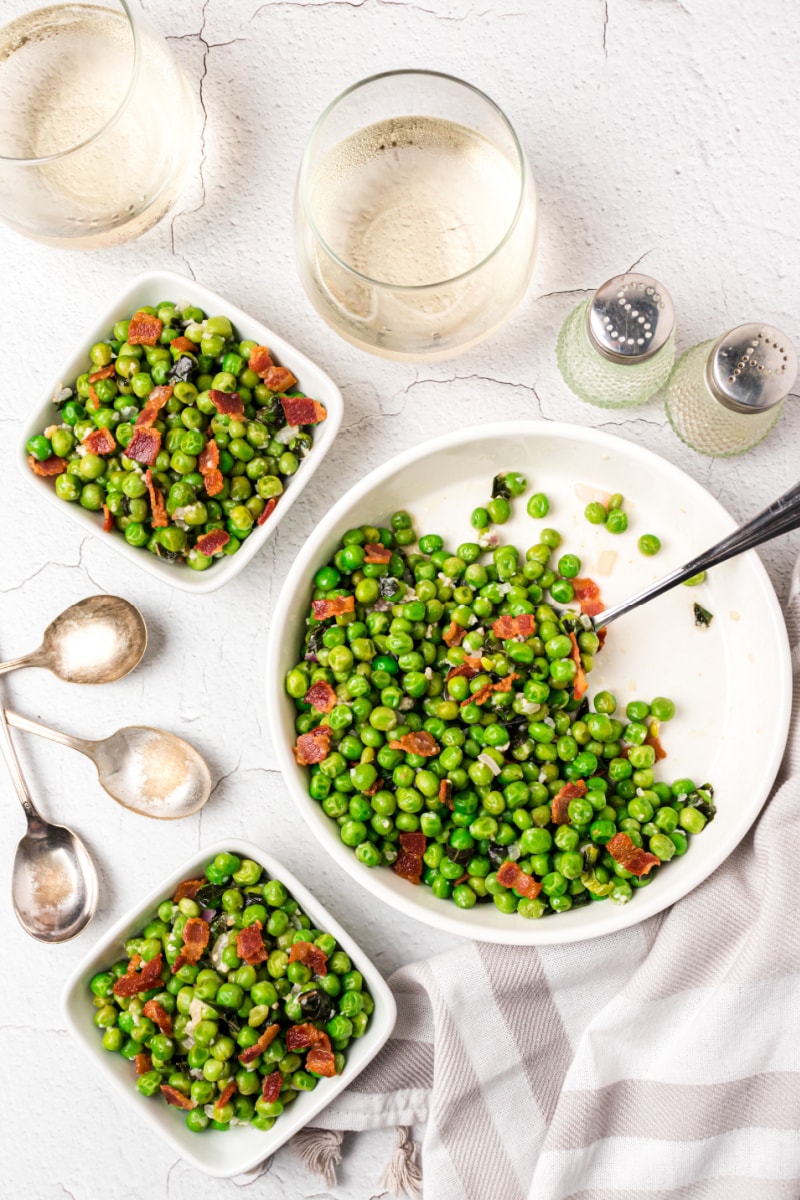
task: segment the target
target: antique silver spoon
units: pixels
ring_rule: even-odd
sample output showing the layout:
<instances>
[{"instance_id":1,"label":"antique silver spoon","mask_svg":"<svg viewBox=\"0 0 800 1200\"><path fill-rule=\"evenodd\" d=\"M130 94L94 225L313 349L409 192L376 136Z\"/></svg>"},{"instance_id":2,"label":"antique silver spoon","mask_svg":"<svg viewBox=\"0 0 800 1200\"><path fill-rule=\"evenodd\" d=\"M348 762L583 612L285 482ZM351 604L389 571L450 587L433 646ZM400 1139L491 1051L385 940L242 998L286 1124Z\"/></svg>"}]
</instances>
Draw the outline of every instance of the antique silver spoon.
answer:
<instances>
[{"instance_id":1,"label":"antique silver spoon","mask_svg":"<svg viewBox=\"0 0 800 1200\"><path fill-rule=\"evenodd\" d=\"M125 599L107 594L88 597L69 607L51 622L45 631L41 646L29 654L0 664L0 675L21 667L40 667L48 669L67 683L99 684L118 680L136 667L143 656L147 643L146 627L140 611Z\"/></svg>"}]
</instances>

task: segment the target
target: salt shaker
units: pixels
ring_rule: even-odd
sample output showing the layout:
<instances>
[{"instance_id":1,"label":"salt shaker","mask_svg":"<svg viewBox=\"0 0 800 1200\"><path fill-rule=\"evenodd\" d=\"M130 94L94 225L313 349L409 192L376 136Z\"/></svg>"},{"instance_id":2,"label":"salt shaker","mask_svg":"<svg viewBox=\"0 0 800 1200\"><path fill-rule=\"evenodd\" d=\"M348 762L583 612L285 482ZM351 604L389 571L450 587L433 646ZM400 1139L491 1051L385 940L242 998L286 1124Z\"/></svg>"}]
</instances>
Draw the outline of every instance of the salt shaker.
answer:
<instances>
[{"instance_id":1,"label":"salt shaker","mask_svg":"<svg viewBox=\"0 0 800 1200\"><path fill-rule=\"evenodd\" d=\"M682 355L676 362L665 391L666 412L674 430L687 445L701 453L713 456L731 456L750 449L767 436L778 420L784 401L796 379L798 367L797 356L791 343L779 330L768 324L747 323L726 332L721 338L700 343Z\"/></svg>"},{"instance_id":2,"label":"salt shaker","mask_svg":"<svg viewBox=\"0 0 800 1200\"><path fill-rule=\"evenodd\" d=\"M587 402L604 408L624 408L643 403L656 393L667 380L674 361L674 307L668 291L654 279L644 274L628 273L611 278L570 314L563 325L557 341L557 361L563 378L573 392Z\"/></svg>"}]
</instances>

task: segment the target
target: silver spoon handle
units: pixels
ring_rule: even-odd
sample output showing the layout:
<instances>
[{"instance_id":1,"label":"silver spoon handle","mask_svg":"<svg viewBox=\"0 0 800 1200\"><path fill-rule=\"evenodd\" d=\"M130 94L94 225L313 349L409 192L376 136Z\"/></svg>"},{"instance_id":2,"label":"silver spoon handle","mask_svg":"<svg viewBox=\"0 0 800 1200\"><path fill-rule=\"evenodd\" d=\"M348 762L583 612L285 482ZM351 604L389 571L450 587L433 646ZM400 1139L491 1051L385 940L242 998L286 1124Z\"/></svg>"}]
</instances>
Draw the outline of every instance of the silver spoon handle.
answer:
<instances>
[{"instance_id":1,"label":"silver spoon handle","mask_svg":"<svg viewBox=\"0 0 800 1200\"><path fill-rule=\"evenodd\" d=\"M2 706L0 704L0 751L8 769L18 797L28 819L29 824L43 825L43 821L36 809L30 796L16 753Z\"/></svg>"},{"instance_id":2,"label":"silver spoon handle","mask_svg":"<svg viewBox=\"0 0 800 1200\"><path fill-rule=\"evenodd\" d=\"M595 628L606 626L612 621L701 572L800 526L800 484L797 484L748 522L704 552L633 597L597 615L593 620Z\"/></svg>"},{"instance_id":3,"label":"silver spoon handle","mask_svg":"<svg viewBox=\"0 0 800 1200\"><path fill-rule=\"evenodd\" d=\"M93 750L94 744L43 724L7 709L4 713L9 726L28 732L73 749L88 755Z\"/></svg>"},{"instance_id":4,"label":"silver spoon handle","mask_svg":"<svg viewBox=\"0 0 800 1200\"><path fill-rule=\"evenodd\" d=\"M16 669L32 665L36 665L34 661L35 655L29 654L8 661L0 664L0 675L10 672Z\"/></svg>"}]
</instances>

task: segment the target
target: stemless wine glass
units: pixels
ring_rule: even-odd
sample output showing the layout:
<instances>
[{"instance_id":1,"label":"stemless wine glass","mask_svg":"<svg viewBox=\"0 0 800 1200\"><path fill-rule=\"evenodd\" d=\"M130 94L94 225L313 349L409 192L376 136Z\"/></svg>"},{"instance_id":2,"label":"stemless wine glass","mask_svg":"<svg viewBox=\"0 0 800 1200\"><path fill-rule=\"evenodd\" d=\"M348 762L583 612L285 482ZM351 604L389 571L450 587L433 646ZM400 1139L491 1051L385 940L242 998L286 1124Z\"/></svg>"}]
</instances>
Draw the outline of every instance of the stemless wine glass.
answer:
<instances>
[{"instance_id":1,"label":"stemless wine glass","mask_svg":"<svg viewBox=\"0 0 800 1200\"><path fill-rule=\"evenodd\" d=\"M503 112L481 91L451 76L429 71L403 70L373 76L347 89L322 113L312 132L301 163L295 198L295 241L300 277L313 306L333 328L354 345L392 359L418 361L450 357L486 337L511 313L526 292L535 258L537 225L534 185L519 140Z\"/></svg>"},{"instance_id":2,"label":"stemless wine glass","mask_svg":"<svg viewBox=\"0 0 800 1200\"><path fill-rule=\"evenodd\" d=\"M197 141L197 115L193 96L167 45L131 9L126 0L108 0L103 6L79 2L26 11L0 29L0 218L19 233L56 246L95 248L133 238L157 222L177 198L185 165Z\"/></svg>"}]
</instances>

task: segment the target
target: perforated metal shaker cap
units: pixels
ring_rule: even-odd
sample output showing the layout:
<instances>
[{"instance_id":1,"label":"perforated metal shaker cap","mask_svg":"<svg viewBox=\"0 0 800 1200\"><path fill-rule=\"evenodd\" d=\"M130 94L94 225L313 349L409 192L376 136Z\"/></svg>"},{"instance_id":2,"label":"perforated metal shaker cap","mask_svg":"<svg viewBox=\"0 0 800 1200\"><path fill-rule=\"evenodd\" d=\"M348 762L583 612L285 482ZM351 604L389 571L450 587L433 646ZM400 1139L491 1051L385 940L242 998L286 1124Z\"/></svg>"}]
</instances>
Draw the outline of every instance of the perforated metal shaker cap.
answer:
<instances>
[{"instance_id":1,"label":"perforated metal shaker cap","mask_svg":"<svg viewBox=\"0 0 800 1200\"><path fill-rule=\"evenodd\" d=\"M635 272L612 277L596 291L588 311L587 330L591 344L607 360L621 364L642 362L656 354L665 344L673 331L675 319L673 302L667 290L652 277Z\"/></svg>"},{"instance_id":2,"label":"perforated metal shaker cap","mask_svg":"<svg viewBox=\"0 0 800 1200\"><path fill-rule=\"evenodd\" d=\"M706 378L710 389L715 398L728 409L745 414L764 412L783 400L790 391L797 377L798 361L793 345L784 334L770 324L747 323L725 333L713 347L706 364Z\"/></svg>"}]
</instances>

